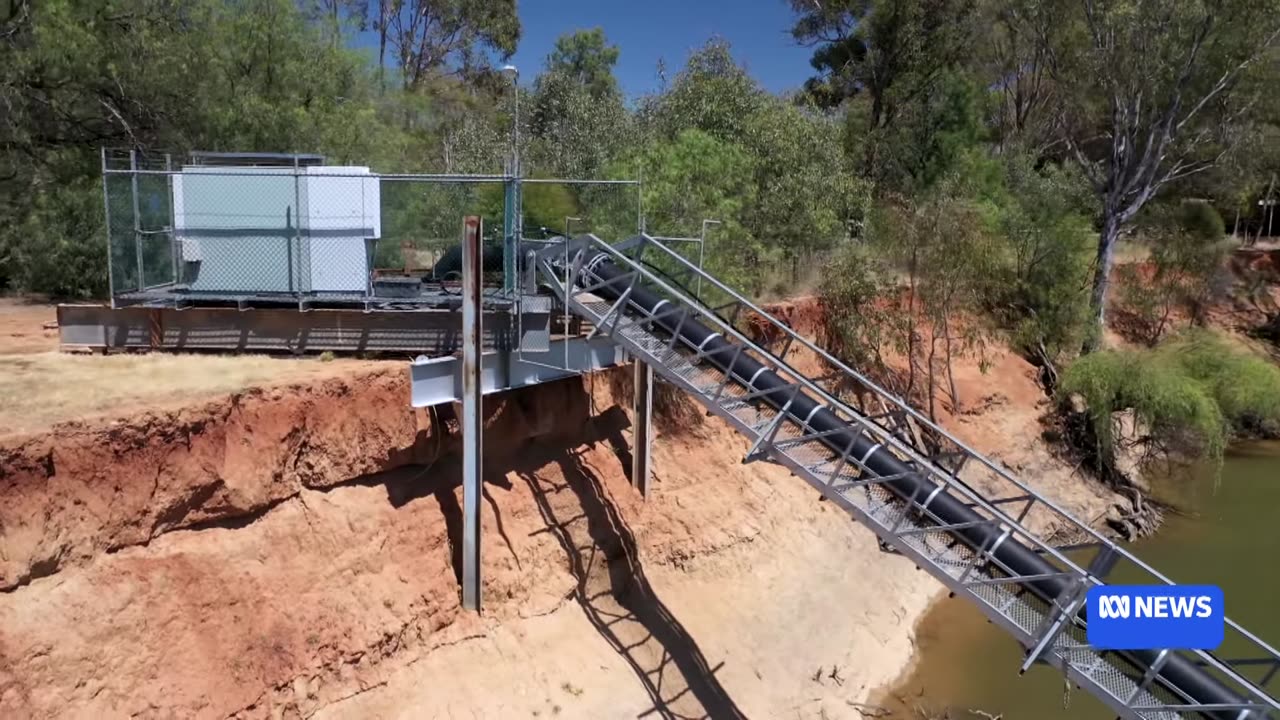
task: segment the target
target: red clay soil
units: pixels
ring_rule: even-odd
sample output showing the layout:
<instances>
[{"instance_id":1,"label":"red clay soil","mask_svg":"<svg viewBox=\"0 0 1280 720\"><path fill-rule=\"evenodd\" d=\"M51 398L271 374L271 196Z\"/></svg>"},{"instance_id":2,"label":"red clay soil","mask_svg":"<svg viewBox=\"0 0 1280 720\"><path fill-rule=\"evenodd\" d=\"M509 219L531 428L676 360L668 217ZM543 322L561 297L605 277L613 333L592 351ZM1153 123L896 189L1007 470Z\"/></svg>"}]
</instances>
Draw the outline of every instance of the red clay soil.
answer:
<instances>
[{"instance_id":1,"label":"red clay soil","mask_svg":"<svg viewBox=\"0 0 1280 720\"><path fill-rule=\"evenodd\" d=\"M1254 274L1272 283L1280 282L1280 249L1272 248L1240 248L1233 255L1230 261L1231 270L1238 277Z\"/></svg>"},{"instance_id":2,"label":"red clay soil","mask_svg":"<svg viewBox=\"0 0 1280 720\"><path fill-rule=\"evenodd\" d=\"M443 423L407 408L407 375L402 368L313 384L241 393L181 412L144 415L134 420L61 426L0 450L0 717L117 715L225 717L239 712L267 716L278 693L316 694L309 684L349 674L407 645L446 642L432 632L452 623L459 609L449 540L460 520L456 438ZM490 496L483 529L495 549L513 525L525 529L539 517L528 486L512 486L499 470L539 466L548 459L523 456L536 436L540 448L564 446L563 429L580 436L589 416L589 399L579 380L536 387L488 409L486 463L496 485L523 497L503 514ZM489 598L519 598L530 606L546 606L566 596L564 583L546 583L537 574L557 565L533 560L494 551L484 591ZM533 556L549 554L557 542L550 537L534 542Z\"/></svg>"},{"instance_id":3,"label":"red clay soil","mask_svg":"<svg viewBox=\"0 0 1280 720\"><path fill-rule=\"evenodd\" d=\"M937 587L901 557L879 553L871 535L778 466L740 463L747 444L721 423L674 405L655 445L656 491L644 501L628 485L626 370L503 394L486 407L484 616L461 612L458 591L461 496L455 419L409 409L407 372L391 367L310 383L237 393L180 410L65 424L36 436L0 439L0 717L460 717L670 715L850 717L875 686L891 681L911 656L911 629ZM1110 498L1053 459L1038 438L1030 366L1005 353L989 374L959 369L964 411L952 419L959 435L1005 460L1086 518L1104 510ZM787 318L806 329L815 321L813 301L797 301ZM818 664L841 680L811 679ZM819 365L793 348L794 363Z\"/></svg>"},{"instance_id":4,"label":"red clay soil","mask_svg":"<svg viewBox=\"0 0 1280 720\"><path fill-rule=\"evenodd\" d=\"M423 443L428 433L413 413L405 412L404 370L386 370L348 379L334 379L312 385L251 390L175 412L145 413L130 421L67 423L33 437L9 439L0 451L0 525L4 534L4 552L0 559L0 590L7 590L99 554L145 543L162 533L211 521L248 516L308 488L323 488L352 477L401 466L424 457Z\"/></svg>"},{"instance_id":5,"label":"red clay soil","mask_svg":"<svg viewBox=\"0 0 1280 720\"><path fill-rule=\"evenodd\" d=\"M488 409L483 517L486 614L480 618L459 611L457 575L461 495L452 421L409 410L406 372L389 370L305 385L242 393L179 412L56 427L47 434L7 443L0 452L0 717L305 717L387 683L433 653L557 612L575 597L591 624L534 664L581 652L580 662L615 663L621 672L593 681L568 677L588 694L570 716L598 717L592 698L615 710L620 702L692 716L732 706L718 677L735 677L740 696L769 716L807 689L807 673L788 673L761 696L759 674L777 671L772 658L815 645L808 628L793 638L762 631L742 636L737 612L778 628L793 607L772 602L774 596L852 597L867 579L893 596L834 624L841 632L819 656L850 668L856 655L884 660L844 671L860 685L830 688L830 707L891 678L909 655L910 626L928 602L929 579L875 550L874 542L842 514L814 503L814 493L776 466L740 464L747 445L719 422L661 438L656 456L659 492L646 503L627 484L627 419L607 377L562 381L506 395ZM764 532L783 557L727 576L751 578L728 609L685 603L680 615L704 628L700 637L739 659L719 676L667 604L657 599L651 577L681 577L689 564L752 542ZM433 703L461 703L506 717L517 699L487 691L463 700L443 692L396 701L397 715L449 715ZM476 658L466 675L507 669L501 653ZM827 577L818 587L805 589L801 577ZM347 718L369 715L354 708L335 712ZM849 556L832 555L829 548L853 546ZM882 630L866 636L866 619Z\"/></svg>"},{"instance_id":6,"label":"red clay soil","mask_svg":"<svg viewBox=\"0 0 1280 720\"><path fill-rule=\"evenodd\" d=\"M1022 481L1055 498L1080 520L1097 525L1114 512L1112 491L1059 456L1041 437L1048 421L1052 420L1052 405L1038 379L1037 367L999 342L989 342L979 351L957 352L952 365L957 395L952 399L940 359L936 371L935 402L936 422L967 444L1004 466ZM820 298L806 297L764 308L783 317L804 335L822 337L825 324L824 311ZM833 372L826 362L794 342L787 352L787 362L798 371L816 379ZM992 472L969 465L964 478L974 487L997 493L1008 492L1008 486L997 482ZM885 360L900 382L905 376L905 360L888 353ZM1032 513L1031 522L1049 522L1048 515ZM769 345L778 351L782 341L770 334ZM918 329L927 345L927 327L923 323ZM765 332L755 328L755 338L764 340ZM928 407L918 396L915 402L917 409ZM883 383L883 379L872 376L871 380Z\"/></svg>"},{"instance_id":7,"label":"red clay soil","mask_svg":"<svg viewBox=\"0 0 1280 720\"><path fill-rule=\"evenodd\" d=\"M1220 330L1249 345L1249 335L1270 321L1280 310L1280 247L1239 247L1228 257L1224 270L1227 275L1220 280L1227 283L1228 291L1219 294L1203 311L1202 324ZM1126 283L1138 282L1145 286L1153 282L1155 267L1151 260L1130 262L1124 266L1132 270L1133 278L1118 272L1114 276L1108 311L1108 346L1118 347L1152 344L1153 328L1124 305ZM1175 304L1170 310L1161 338L1193 325L1187 307Z\"/></svg>"},{"instance_id":8,"label":"red clay soil","mask_svg":"<svg viewBox=\"0 0 1280 720\"><path fill-rule=\"evenodd\" d=\"M820 299L814 296L801 296L792 299L771 303L764 308L768 313L801 335L812 338L821 337L824 330L824 313ZM784 332L764 318L751 312L746 318L746 331L755 341L772 344L781 340L784 336Z\"/></svg>"},{"instance_id":9,"label":"red clay soil","mask_svg":"<svg viewBox=\"0 0 1280 720\"><path fill-rule=\"evenodd\" d=\"M54 305L30 299L14 297L0 297L0 354L10 354L54 351L58 349L58 333L56 325L56 309Z\"/></svg>"}]
</instances>

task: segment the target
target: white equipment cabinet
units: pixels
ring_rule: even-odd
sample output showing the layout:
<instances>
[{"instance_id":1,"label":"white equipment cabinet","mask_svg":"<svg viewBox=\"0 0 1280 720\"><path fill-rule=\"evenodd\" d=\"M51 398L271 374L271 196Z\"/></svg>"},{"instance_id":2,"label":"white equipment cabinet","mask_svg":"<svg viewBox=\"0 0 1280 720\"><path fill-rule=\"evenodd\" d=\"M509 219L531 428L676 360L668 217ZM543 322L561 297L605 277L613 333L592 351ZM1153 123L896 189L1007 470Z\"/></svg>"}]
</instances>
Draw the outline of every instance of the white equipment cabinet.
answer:
<instances>
[{"instance_id":1,"label":"white equipment cabinet","mask_svg":"<svg viewBox=\"0 0 1280 720\"><path fill-rule=\"evenodd\" d=\"M378 178L369 176L368 167L331 166L305 167L306 175L303 179L303 234L308 240L310 290L314 292L365 292L368 287L371 265L372 241L381 237L380 188Z\"/></svg>"},{"instance_id":2,"label":"white equipment cabinet","mask_svg":"<svg viewBox=\"0 0 1280 720\"><path fill-rule=\"evenodd\" d=\"M185 283L191 291L214 293L367 293L369 288L373 242L381 237L380 183L366 166L307 166L295 168L222 166L187 166L173 178L174 229L182 249Z\"/></svg>"}]
</instances>

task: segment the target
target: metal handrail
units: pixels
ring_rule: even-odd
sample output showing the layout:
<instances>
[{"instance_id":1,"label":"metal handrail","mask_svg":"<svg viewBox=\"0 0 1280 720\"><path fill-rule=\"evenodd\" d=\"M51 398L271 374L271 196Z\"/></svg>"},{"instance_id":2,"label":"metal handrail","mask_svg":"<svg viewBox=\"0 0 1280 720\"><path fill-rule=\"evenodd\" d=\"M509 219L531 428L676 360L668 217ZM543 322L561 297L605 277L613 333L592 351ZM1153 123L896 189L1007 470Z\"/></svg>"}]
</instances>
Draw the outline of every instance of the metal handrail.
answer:
<instances>
[{"instance_id":1,"label":"metal handrail","mask_svg":"<svg viewBox=\"0 0 1280 720\"><path fill-rule=\"evenodd\" d=\"M842 371L949 441L965 453L1016 487L1027 492L1038 502L1064 517L1100 543L1117 551L1121 557L1167 585L1177 584L1162 573L1076 518L1052 501L1041 496L998 464L976 451L895 395L833 356L725 284L687 260L650 235L643 233L639 236L644 244L656 247L692 271L701 275L716 287L816 354L823 360ZM1224 618L1225 624L1280 662L1280 652L1229 618Z\"/></svg>"},{"instance_id":2,"label":"metal handrail","mask_svg":"<svg viewBox=\"0 0 1280 720\"><path fill-rule=\"evenodd\" d=\"M105 168L101 171L105 175L146 176L171 176L188 177L193 176L246 177L261 178L275 175L289 177L297 176L311 178L335 177L397 181L420 181L468 183L500 183L512 181L515 177L508 175L461 175L439 174L331 172L305 172L305 168L295 168L291 166L266 166L253 170L238 168L221 171L206 169L180 168L164 170Z\"/></svg>"},{"instance_id":3,"label":"metal handrail","mask_svg":"<svg viewBox=\"0 0 1280 720\"><path fill-rule=\"evenodd\" d=\"M694 272L699 273L712 284L815 353L822 359L845 373L954 444L968 455L1018 488L1030 492L1031 488L1010 473L1006 469L975 450L892 393L847 365L737 292L649 235L643 233L639 236L645 244L654 246ZM1043 505L1072 520L1090 536L1118 550L1123 557L1167 585L1175 585L1174 581L1085 524L1077 520L1053 501L1032 493ZM1228 618L1226 624L1254 642L1280 661L1280 652Z\"/></svg>"},{"instance_id":4,"label":"metal handrail","mask_svg":"<svg viewBox=\"0 0 1280 720\"><path fill-rule=\"evenodd\" d=\"M596 236L589 234L566 243L566 248L554 254L577 252L592 245L618 259L676 298L733 335L737 340L783 369L806 387L871 431L884 436L892 447L927 467L932 472L956 481L950 485L1012 530L1077 573L1092 584L1103 584L1088 571L1047 543L950 472L939 467L883 428L866 422L863 414L853 409L781 359L757 345L715 314L699 311L701 302L672 287L629 257ZM880 396L953 443L961 450L1050 510L1104 546L1166 584L1173 585L1172 581L1025 484L1013 477L1008 471L971 448L872 381L835 358L714 277L702 271L648 234L638 236L641 243L658 247L791 337ZM1196 650L1195 655L1274 707L1280 708L1280 704L1250 680L1242 676L1229 664L1204 651ZM1233 621L1227 619L1226 624L1280 663L1280 653Z\"/></svg>"},{"instance_id":5,"label":"metal handrail","mask_svg":"<svg viewBox=\"0 0 1280 720\"><path fill-rule=\"evenodd\" d=\"M702 311L702 315L733 335L735 339L775 364L825 401L845 414L854 422L883 437L890 446L935 473L958 481L953 474L937 466L915 449L881 427L867 421L864 415L827 391L812 380L749 339L736 328L714 314ZM952 485L959 489L976 504L1000 519L1021 530L1022 534L1056 559L1086 575L1087 571L1057 549L1042 540L965 483L959 482ZM595 244L601 249L627 263L681 301L692 305L694 301L650 272L638 266L629 258L592 234L578 240L585 240L584 244ZM1038 499L1039 495L1032 488L1023 488L1030 495ZM1067 519L1080 523L1072 517L1062 512Z\"/></svg>"},{"instance_id":6,"label":"metal handrail","mask_svg":"<svg viewBox=\"0 0 1280 720\"><path fill-rule=\"evenodd\" d=\"M1014 476L1002 466L979 453L925 416L894 394L847 365L725 284L709 274L702 273L707 280L742 304L832 365L892 403L915 419L954 444L961 450L1017 487L1035 495L1032 489ZM1093 529L1077 520L1076 522L1092 536L1105 544L1114 546L1140 566L1168 584L1176 584L1136 557L1130 555L1110 540ZM698 268L651 236L641 234L646 243L658 248L695 272L701 272ZM1074 520L1070 514L1051 500L1040 498L1040 503Z\"/></svg>"}]
</instances>

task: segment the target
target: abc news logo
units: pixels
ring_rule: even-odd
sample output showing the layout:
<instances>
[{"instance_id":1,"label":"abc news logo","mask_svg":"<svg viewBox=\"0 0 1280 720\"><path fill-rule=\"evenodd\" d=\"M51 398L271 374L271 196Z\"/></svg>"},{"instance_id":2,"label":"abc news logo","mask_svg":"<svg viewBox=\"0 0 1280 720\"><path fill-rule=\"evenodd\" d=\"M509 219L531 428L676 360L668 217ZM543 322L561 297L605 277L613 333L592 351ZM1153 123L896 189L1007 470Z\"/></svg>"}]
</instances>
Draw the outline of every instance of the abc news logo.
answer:
<instances>
[{"instance_id":1,"label":"abc news logo","mask_svg":"<svg viewBox=\"0 0 1280 720\"><path fill-rule=\"evenodd\" d=\"M1213 598L1207 595L1174 597L1163 595L1157 596L1099 595L1098 600L1098 618L1106 619L1150 618L1154 619L1209 618L1214 615Z\"/></svg>"},{"instance_id":2,"label":"abc news logo","mask_svg":"<svg viewBox=\"0 0 1280 720\"><path fill-rule=\"evenodd\" d=\"M1221 589L1213 586L1164 585L1130 586L1112 586L1100 585L1089 589L1087 601L1087 634L1089 644L1098 649L1132 650L1149 649L1214 649L1222 643L1225 630L1224 598Z\"/></svg>"}]
</instances>

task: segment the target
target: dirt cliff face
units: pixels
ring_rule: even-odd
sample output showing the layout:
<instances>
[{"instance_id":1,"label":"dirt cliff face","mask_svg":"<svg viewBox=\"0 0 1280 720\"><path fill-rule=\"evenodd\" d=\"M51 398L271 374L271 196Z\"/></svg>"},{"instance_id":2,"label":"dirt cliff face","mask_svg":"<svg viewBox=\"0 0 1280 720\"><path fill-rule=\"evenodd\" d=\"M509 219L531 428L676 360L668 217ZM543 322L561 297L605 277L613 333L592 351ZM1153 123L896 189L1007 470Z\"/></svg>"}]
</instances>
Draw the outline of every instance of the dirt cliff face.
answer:
<instances>
[{"instance_id":1,"label":"dirt cliff face","mask_svg":"<svg viewBox=\"0 0 1280 720\"><path fill-rule=\"evenodd\" d=\"M247 391L176 412L147 414L128 420L64 424L47 433L6 442L0 449L0 588L7 590L98 556L145 543L169 531L253 515L307 488L325 488L350 478L422 460L431 429L408 408L403 371L388 370L345 379L335 379L313 385Z\"/></svg>"},{"instance_id":2,"label":"dirt cliff face","mask_svg":"<svg viewBox=\"0 0 1280 720\"><path fill-rule=\"evenodd\" d=\"M455 421L447 408L437 414L410 411L403 367L346 378L235 395L178 412L64 425L38 436L8 439L0 448L0 562L0 716L215 717L534 715L597 717L648 712L776 714L783 702L826 703L835 712L894 674L910 654L909 626L931 594L929 578L876 551L874 540L778 467L740 462L747 445L722 424L692 421L688 410L677 411L655 447L656 491L646 502L628 484L630 441L624 375L562 381L507 395L488 403L483 516L485 613L478 617L458 609L461 492ZM888 596L834 621L807 603L843 603L871 589ZM839 669L840 684L812 685L809 675L824 661ZM485 675L508 679L512 693L475 680ZM792 660L801 653L814 668L796 669ZM440 676L463 679L441 688Z\"/></svg>"},{"instance_id":3,"label":"dirt cliff face","mask_svg":"<svg viewBox=\"0 0 1280 720\"><path fill-rule=\"evenodd\" d=\"M859 718L856 704L897 676L913 654L912 628L940 587L902 557L881 552L873 536L780 467L741 463L748 444L723 424L665 392L654 455L654 492L644 500L630 486L629 369L522 390L487 399L482 535L485 612L478 617L459 608L461 501L457 424L451 408L410 410L407 374L399 364L287 387L242 392L175 411L65 424L38 435L0 439L0 717L610 717L642 715ZM978 372L958 374L971 409L950 419L965 438L1029 472L1038 486L1065 493L1078 514L1090 517L1104 496L1079 483L1037 443L1032 371L1012 355L998 359L999 390ZM796 302L789 317L801 325L816 309ZM791 362L821 367L793 347Z\"/></svg>"}]
</instances>

